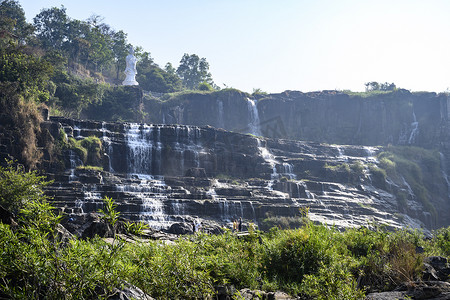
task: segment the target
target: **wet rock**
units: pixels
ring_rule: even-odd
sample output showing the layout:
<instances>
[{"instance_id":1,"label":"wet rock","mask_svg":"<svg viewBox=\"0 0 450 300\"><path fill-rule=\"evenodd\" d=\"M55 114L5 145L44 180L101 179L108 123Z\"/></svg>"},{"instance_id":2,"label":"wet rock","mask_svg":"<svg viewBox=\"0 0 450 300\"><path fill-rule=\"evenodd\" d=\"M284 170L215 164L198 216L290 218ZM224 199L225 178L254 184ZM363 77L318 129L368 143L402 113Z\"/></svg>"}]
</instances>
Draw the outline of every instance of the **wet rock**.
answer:
<instances>
[{"instance_id":1,"label":"wet rock","mask_svg":"<svg viewBox=\"0 0 450 300\"><path fill-rule=\"evenodd\" d=\"M405 296L408 296L413 299L420 300L430 299L435 300L446 300L450 299L450 283L446 282L438 281L424 281L422 282L414 282L406 283L398 287L396 290L404 293Z\"/></svg>"},{"instance_id":2,"label":"wet rock","mask_svg":"<svg viewBox=\"0 0 450 300\"><path fill-rule=\"evenodd\" d=\"M107 298L109 300L133 300L137 299L142 300L154 300L153 298L146 294L140 289L137 287L133 286L129 286L124 288L120 290L116 290L116 292L114 295Z\"/></svg>"},{"instance_id":3,"label":"wet rock","mask_svg":"<svg viewBox=\"0 0 450 300\"><path fill-rule=\"evenodd\" d=\"M73 234L68 231L65 227L60 224L58 224L56 228L57 236L58 240L62 242L63 244L67 244L69 241L74 239L75 238Z\"/></svg>"},{"instance_id":4,"label":"wet rock","mask_svg":"<svg viewBox=\"0 0 450 300\"><path fill-rule=\"evenodd\" d=\"M189 168L186 172L185 176L188 177L202 178L206 178L206 172L204 168Z\"/></svg>"},{"instance_id":5,"label":"wet rock","mask_svg":"<svg viewBox=\"0 0 450 300\"><path fill-rule=\"evenodd\" d=\"M423 279L426 280L436 280L445 281L449 279L450 273L450 267L447 258L439 256L433 256L425 258L424 262L425 268L423 275Z\"/></svg>"},{"instance_id":6,"label":"wet rock","mask_svg":"<svg viewBox=\"0 0 450 300\"><path fill-rule=\"evenodd\" d=\"M293 300L297 298L292 297L285 293L281 292L266 292L258 290L243 289L239 291L241 298L247 300Z\"/></svg>"},{"instance_id":7,"label":"wet rock","mask_svg":"<svg viewBox=\"0 0 450 300\"><path fill-rule=\"evenodd\" d=\"M367 295L366 300L405 300L412 299L403 292L393 291L388 292L372 293L371 293Z\"/></svg>"},{"instance_id":8,"label":"wet rock","mask_svg":"<svg viewBox=\"0 0 450 300\"><path fill-rule=\"evenodd\" d=\"M173 234L178 234L176 235L184 234L188 234L193 233L193 225L188 223L175 223L171 225L167 232Z\"/></svg>"},{"instance_id":9,"label":"wet rock","mask_svg":"<svg viewBox=\"0 0 450 300\"><path fill-rule=\"evenodd\" d=\"M102 221L94 221L83 231L82 236L83 239L92 238L96 236L96 235L100 237L109 237L113 236L113 233L109 226L104 222Z\"/></svg>"},{"instance_id":10,"label":"wet rock","mask_svg":"<svg viewBox=\"0 0 450 300\"><path fill-rule=\"evenodd\" d=\"M232 285L220 285L216 287L216 294L217 300L232 300L236 292L236 288Z\"/></svg>"},{"instance_id":11,"label":"wet rock","mask_svg":"<svg viewBox=\"0 0 450 300\"><path fill-rule=\"evenodd\" d=\"M14 215L8 210L1 206L0 207L0 222L4 224L7 224L13 226L17 226L17 224L14 219Z\"/></svg>"}]
</instances>

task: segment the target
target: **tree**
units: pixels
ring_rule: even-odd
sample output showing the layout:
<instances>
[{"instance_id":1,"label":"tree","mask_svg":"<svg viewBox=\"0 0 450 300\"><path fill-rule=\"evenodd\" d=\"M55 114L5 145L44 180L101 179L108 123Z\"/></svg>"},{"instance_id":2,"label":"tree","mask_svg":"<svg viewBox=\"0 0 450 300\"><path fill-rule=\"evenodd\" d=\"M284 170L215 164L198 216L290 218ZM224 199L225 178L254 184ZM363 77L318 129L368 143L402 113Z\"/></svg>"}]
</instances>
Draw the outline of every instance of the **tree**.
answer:
<instances>
[{"instance_id":1,"label":"tree","mask_svg":"<svg viewBox=\"0 0 450 300\"><path fill-rule=\"evenodd\" d=\"M397 89L396 85L393 83L387 83L389 82L381 83L381 84L377 82L373 81L375 82L369 82L365 83L366 89L366 91L393 91Z\"/></svg>"},{"instance_id":2,"label":"tree","mask_svg":"<svg viewBox=\"0 0 450 300\"><path fill-rule=\"evenodd\" d=\"M204 57L200 59L198 55L194 54L190 55L185 53L182 58L179 66L177 70L177 74L179 75L182 80L184 86L189 89L198 89L198 87L201 82L205 82L211 85L214 85L211 74L209 72L209 64Z\"/></svg>"},{"instance_id":3,"label":"tree","mask_svg":"<svg viewBox=\"0 0 450 300\"><path fill-rule=\"evenodd\" d=\"M130 46L127 42L127 34L121 30L112 34L112 50L114 58L116 69L116 79L120 79L119 78L120 71L125 69L126 65L126 56L128 55L128 51L130 47Z\"/></svg>"},{"instance_id":4,"label":"tree","mask_svg":"<svg viewBox=\"0 0 450 300\"><path fill-rule=\"evenodd\" d=\"M11 33L17 37L20 42L24 42L28 36L30 36L34 31L34 27L30 24L26 22L25 13L18 1L12 0L3 0L0 4L0 11L1 25L9 24L9 28L11 29ZM0 26L0 30L5 30L4 26Z\"/></svg>"},{"instance_id":5,"label":"tree","mask_svg":"<svg viewBox=\"0 0 450 300\"><path fill-rule=\"evenodd\" d=\"M33 20L37 32L37 36L41 43L44 48L54 48L60 50L63 48L63 44L68 40L68 35L67 37L69 19L66 13L66 9L63 5L61 8L54 7L49 9L43 9Z\"/></svg>"},{"instance_id":6,"label":"tree","mask_svg":"<svg viewBox=\"0 0 450 300\"><path fill-rule=\"evenodd\" d=\"M64 50L69 54L70 58L73 62L81 62L83 61L87 64L89 56L89 51L91 44L87 39L90 29L89 23L83 21L77 20L70 20L68 24L67 33L68 42L64 46Z\"/></svg>"},{"instance_id":7,"label":"tree","mask_svg":"<svg viewBox=\"0 0 450 300\"><path fill-rule=\"evenodd\" d=\"M168 62L165 66L164 70L169 74L172 75L176 75L177 77L176 70L170 62Z\"/></svg>"}]
</instances>

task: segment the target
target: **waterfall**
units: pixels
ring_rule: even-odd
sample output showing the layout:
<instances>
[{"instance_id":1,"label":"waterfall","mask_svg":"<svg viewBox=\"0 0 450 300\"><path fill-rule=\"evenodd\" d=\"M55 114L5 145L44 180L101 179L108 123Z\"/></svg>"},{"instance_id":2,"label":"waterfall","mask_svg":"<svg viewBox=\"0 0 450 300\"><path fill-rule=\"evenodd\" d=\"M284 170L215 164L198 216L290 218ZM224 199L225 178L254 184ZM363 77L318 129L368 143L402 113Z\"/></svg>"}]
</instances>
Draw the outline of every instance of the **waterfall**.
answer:
<instances>
[{"instance_id":1,"label":"waterfall","mask_svg":"<svg viewBox=\"0 0 450 300\"><path fill-rule=\"evenodd\" d=\"M221 219L225 221L230 221L234 219L239 217L243 217L243 206L241 201L229 201L225 199L220 201L222 205L220 206L221 214Z\"/></svg>"},{"instance_id":2,"label":"waterfall","mask_svg":"<svg viewBox=\"0 0 450 300\"><path fill-rule=\"evenodd\" d=\"M407 188L408 192L409 196L410 194L411 199L414 199L415 197L415 195L411 187L408 183L403 176L401 176L403 183Z\"/></svg>"},{"instance_id":3,"label":"waterfall","mask_svg":"<svg viewBox=\"0 0 450 300\"><path fill-rule=\"evenodd\" d=\"M262 148L260 139L257 139L258 147L260 153L264 160L271 166L272 170L271 179L274 180L278 178L279 176L277 172L276 166L278 162L276 160L274 155L270 153L270 151L265 147L263 147Z\"/></svg>"},{"instance_id":4,"label":"waterfall","mask_svg":"<svg viewBox=\"0 0 450 300\"><path fill-rule=\"evenodd\" d=\"M102 122L102 126L101 130L102 134L102 139L101 139L105 148L106 153L108 154L109 160L109 172L114 172L114 170L112 166L113 151L112 142L110 138L107 135L108 130L106 128L106 123L104 122Z\"/></svg>"},{"instance_id":5,"label":"waterfall","mask_svg":"<svg viewBox=\"0 0 450 300\"><path fill-rule=\"evenodd\" d=\"M176 201L172 202L172 208L174 215L176 215L180 216L185 215L184 206L182 202L181 204L179 200L174 200Z\"/></svg>"},{"instance_id":6,"label":"waterfall","mask_svg":"<svg viewBox=\"0 0 450 300\"><path fill-rule=\"evenodd\" d=\"M156 136L156 142L155 157L154 161L155 165L155 169L154 173L159 174L161 174L161 165L162 157L161 155L162 151L161 134L161 130L160 126L157 127Z\"/></svg>"},{"instance_id":7,"label":"waterfall","mask_svg":"<svg viewBox=\"0 0 450 300\"><path fill-rule=\"evenodd\" d=\"M260 122L258 110L255 101L248 98L247 97L248 112L250 121L248 125L250 131L249 133L254 135L257 136L262 136L261 130L260 127Z\"/></svg>"},{"instance_id":8,"label":"waterfall","mask_svg":"<svg viewBox=\"0 0 450 300\"><path fill-rule=\"evenodd\" d=\"M74 136L76 139L81 138L81 129L76 125L74 125L73 130Z\"/></svg>"},{"instance_id":9,"label":"waterfall","mask_svg":"<svg viewBox=\"0 0 450 300\"><path fill-rule=\"evenodd\" d=\"M218 128L226 129L225 128L224 119L223 102L220 100L218 100Z\"/></svg>"},{"instance_id":10,"label":"waterfall","mask_svg":"<svg viewBox=\"0 0 450 300\"><path fill-rule=\"evenodd\" d=\"M82 162L73 150L69 150L69 157L70 167L69 172L70 170L69 179L69 183L70 183L79 179L78 178L75 174L76 167L84 164Z\"/></svg>"},{"instance_id":11,"label":"waterfall","mask_svg":"<svg viewBox=\"0 0 450 300\"><path fill-rule=\"evenodd\" d=\"M251 201L249 201L250 206L252 211L252 218L254 221L254 222L258 221L256 219L256 215L255 210L253 204L253 202Z\"/></svg>"},{"instance_id":12,"label":"waterfall","mask_svg":"<svg viewBox=\"0 0 450 300\"><path fill-rule=\"evenodd\" d=\"M293 165L289 163L284 162L282 165L283 167L283 175L287 177L289 179L296 179L297 177L293 172Z\"/></svg>"},{"instance_id":13,"label":"waterfall","mask_svg":"<svg viewBox=\"0 0 450 300\"><path fill-rule=\"evenodd\" d=\"M376 155L377 148L373 147L364 146L363 149L365 150L366 154L366 161L369 162L373 163L377 163L378 161L375 155Z\"/></svg>"},{"instance_id":14,"label":"waterfall","mask_svg":"<svg viewBox=\"0 0 450 300\"><path fill-rule=\"evenodd\" d=\"M152 163L153 141L153 125L141 125L133 123L131 124L125 124L125 134L127 142L128 154L127 156L129 173L140 174L152 174Z\"/></svg>"},{"instance_id":15,"label":"waterfall","mask_svg":"<svg viewBox=\"0 0 450 300\"><path fill-rule=\"evenodd\" d=\"M419 132L419 124L416 118L415 112L413 110L413 121L411 124L411 132L410 136L408 140L408 144L410 144L414 143L417 136Z\"/></svg>"},{"instance_id":16,"label":"waterfall","mask_svg":"<svg viewBox=\"0 0 450 300\"><path fill-rule=\"evenodd\" d=\"M168 214L165 214L163 201L167 199L167 195L169 191L169 187L166 185L162 176L156 176L139 174L135 174L130 178L133 182L129 184L116 184L116 190L125 193L141 202L141 206L142 210L139 214L142 221L148 224L153 228L158 229L168 228L170 226Z\"/></svg>"},{"instance_id":17,"label":"waterfall","mask_svg":"<svg viewBox=\"0 0 450 300\"><path fill-rule=\"evenodd\" d=\"M336 148L338 155L336 156L346 162L348 161L348 156L345 155L345 151L343 150L341 146L335 146L335 150Z\"/></svg>"}]
</instances>

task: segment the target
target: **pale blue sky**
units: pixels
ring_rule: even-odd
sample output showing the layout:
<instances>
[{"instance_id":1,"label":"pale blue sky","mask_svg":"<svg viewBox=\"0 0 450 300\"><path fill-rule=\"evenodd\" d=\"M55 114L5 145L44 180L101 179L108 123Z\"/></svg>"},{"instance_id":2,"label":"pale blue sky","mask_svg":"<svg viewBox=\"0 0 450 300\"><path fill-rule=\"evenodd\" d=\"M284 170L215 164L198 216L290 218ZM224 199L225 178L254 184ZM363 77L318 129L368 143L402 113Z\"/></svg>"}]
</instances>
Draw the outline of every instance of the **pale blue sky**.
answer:
<instances>
[{"instance_id":1,"label":"pale blue sky","mask_svg":"<svg viewBox=\"0 0 450 300\"><path fill-rule=\"evenodd\" d=\"M207 59L214 80L220 87L227 86L250 92L256 87L268 92L280 92L287 90L311 91L329 89L347 89L358 91L364 90L364 83L369 81L394 82L397 86L416 91L423 90L441 92L450 87L450 1L446 0L285 0L159 0L122 1L108 0L19 0L30 21L43 8L64 5L70 17L84 20L93 14L101 15L106 23L115 29L127 32L131 44L143 46L161 67L170 62L177 68L183 53L196 54Z\"/></svg>"}]
</instances>

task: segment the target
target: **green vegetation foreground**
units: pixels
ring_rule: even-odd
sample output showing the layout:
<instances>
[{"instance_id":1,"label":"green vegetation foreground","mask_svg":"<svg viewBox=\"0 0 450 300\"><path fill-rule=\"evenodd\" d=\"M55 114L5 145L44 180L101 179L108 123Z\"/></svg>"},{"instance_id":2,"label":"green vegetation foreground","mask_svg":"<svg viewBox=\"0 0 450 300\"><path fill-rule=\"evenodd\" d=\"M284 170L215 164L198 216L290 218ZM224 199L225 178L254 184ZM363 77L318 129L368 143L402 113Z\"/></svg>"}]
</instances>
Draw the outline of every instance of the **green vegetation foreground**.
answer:
<instances>
[{"instance_id":1,"label":"green vegetation foreground","mask_svg":"<svg viewBox=\"0 0 450 300\"><path fill-rule=\"evenodd\" d=\"M43 178L9 162L6 167L0 167L0 203L3 211L12 212L12 218L3 217L0 226L0 298L10 297L14 299L86 299L107 298L125 286L134 285L157 299L180 299L211 298L219 285L234 285L237 289L248 288L269 291L280 290L309 299L361 299L367 291L391 289L401 283L420 279L423 258L427 255L450 255L450 227L435 232L433 238L425 240L420 232L403 231L389 232L379 228L372 230L366 228L350 229L344 232L311 223L304 211L304 226L295 230L279 230L275 227L269 232L250 231L249 235L240 238L228 231L221 235L206 235L202 234L181 237L175 242L170 244L154 241L129 243L116 236L113 241L107 242L99 237L87 240L62 235L61 216L57 216L42 191L42 187L47 184ZM102 212L106 215L115 206L111 206ZM417 247L423 247L425 253L418 253ZM238 292L234 298L239 299Z\"/></svg>"}]
</instances>

